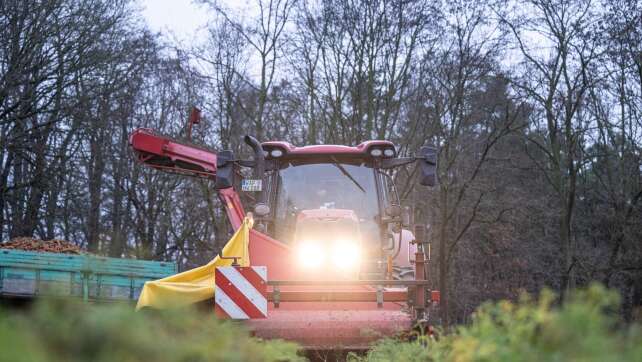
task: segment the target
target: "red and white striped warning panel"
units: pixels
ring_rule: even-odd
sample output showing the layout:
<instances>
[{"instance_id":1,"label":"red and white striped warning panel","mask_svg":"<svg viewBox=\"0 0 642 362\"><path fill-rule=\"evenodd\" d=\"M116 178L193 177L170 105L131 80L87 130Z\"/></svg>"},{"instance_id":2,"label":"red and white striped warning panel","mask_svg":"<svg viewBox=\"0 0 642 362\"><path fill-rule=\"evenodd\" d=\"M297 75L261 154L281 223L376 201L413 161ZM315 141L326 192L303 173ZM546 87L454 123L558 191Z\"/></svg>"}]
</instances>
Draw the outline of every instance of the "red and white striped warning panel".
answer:
<instances>
[{"instance_id":1,"label":"red and white striped warning panel","mask_svg":"<svg viewBox=\"0 0 642 362\"><path fill-rule=\"evenodd\" d=\"M244 319L267 318L267 266L238 267L240 266L215 267L215 312L220 318L237 319Z\"/></svg>"}]
</instances>

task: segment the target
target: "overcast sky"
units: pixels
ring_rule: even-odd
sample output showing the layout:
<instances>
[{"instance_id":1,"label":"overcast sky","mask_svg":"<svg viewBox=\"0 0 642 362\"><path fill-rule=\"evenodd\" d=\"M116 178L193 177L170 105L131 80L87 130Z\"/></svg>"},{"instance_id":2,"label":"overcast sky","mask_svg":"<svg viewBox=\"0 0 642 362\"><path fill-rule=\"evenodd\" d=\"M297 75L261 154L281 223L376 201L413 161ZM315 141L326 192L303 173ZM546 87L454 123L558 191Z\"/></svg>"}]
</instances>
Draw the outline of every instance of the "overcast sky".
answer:
<instances>
[{"instance_id":1,"label":"overcast sky","mask_svg":"<svg viewBox=\"0 0 642 362\"><path fill-rule=\"evenodd\" d=\"M142 8L142 14L153 31L162 33L168 39L176 39L182 42L188 41L198 35L198 30L203 28L211 15L205 7L197 4L192 0L138 0ZM256 6L252 0L220 0L217 2L234 14L256 14Z\"/></svg>"},{"instance_id":2,"label":"overcast sky","mask_svg":"<svg viewBox=\"0 0 642 362\"><path fill-rule=\"evenodd\" d=\"M191 0L141 0L143 15L153 31L161 32L171 39L173 34L181 41L186 41L195 36L198 29L202 27L206 24L208 16L207 11L199 5L193 4Z\"/></svg>"},{"instance_id":3,"label":"overcast sky","mask_svg":"<svg viewBox=\"0 0 642 362\"><path fill-rule=\"evenodd\" d=\"M207 23L208 19L213 16L205 7L194 3L192 0L138 0L142 10L142 14L152 31L162 33L164 39L171 41L178 41L179 45L186 46L192 45L199 42L198 38L207 35L199 32ZM219 0L218 2L226 9L230 11L230 16L254 16L258 15L255 2L251 0ZM259 62L254 62L250 59L246 69L248 77L258 77L260 73ZM277 69L277 79L279 73Z\"/></svg>"}]
</instances>

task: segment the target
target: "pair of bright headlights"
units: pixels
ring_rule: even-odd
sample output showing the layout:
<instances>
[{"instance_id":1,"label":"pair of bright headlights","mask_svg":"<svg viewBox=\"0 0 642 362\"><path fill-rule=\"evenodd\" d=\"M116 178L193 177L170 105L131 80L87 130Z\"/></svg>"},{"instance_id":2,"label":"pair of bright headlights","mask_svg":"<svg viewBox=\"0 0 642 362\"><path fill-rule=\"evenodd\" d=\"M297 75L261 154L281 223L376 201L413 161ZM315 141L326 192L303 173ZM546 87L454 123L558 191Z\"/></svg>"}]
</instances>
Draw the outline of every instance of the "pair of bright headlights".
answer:
<instances>
[{"instance_id":1,"label":"pair of bright headlights","mask_svg":"<svg viewBox=\"0 0 642 362\"><path fill-rule=\"evenodd\" d=\"M315 241L301 241L296 247L297 261L300 266L307 268L317 268L326 265L331 265L341 269L354 269L358 267L360 262L361 252L358 243L351 241L339 241L332 243L323 243Z\"/></svg>"},{"instance_id":2,"label":"pair of bright headlights","mask_svg":"<svg viewBox=\"0 0 642 362\"><path fill-rule=\"evenodd\" d=\"M275 148L268 152L266 149L264 152L264 156L266 157L270 156L274 158L278 158L284 155L284 151L278 148Z\"/></svg>"},{"instance_id":3,"label":"pair of bright headlights","mask_svg":"<svg viewBox=\"0 0 642 362\"><path fill-rule=\"evenodd\" d=\"M395 150L391 148L379 149L381 148L374 148L370 150L370 155L374 157L379 157L383 155L383 156L388 157L393 157L395 154Z\"/></svg>"}]
</instances>

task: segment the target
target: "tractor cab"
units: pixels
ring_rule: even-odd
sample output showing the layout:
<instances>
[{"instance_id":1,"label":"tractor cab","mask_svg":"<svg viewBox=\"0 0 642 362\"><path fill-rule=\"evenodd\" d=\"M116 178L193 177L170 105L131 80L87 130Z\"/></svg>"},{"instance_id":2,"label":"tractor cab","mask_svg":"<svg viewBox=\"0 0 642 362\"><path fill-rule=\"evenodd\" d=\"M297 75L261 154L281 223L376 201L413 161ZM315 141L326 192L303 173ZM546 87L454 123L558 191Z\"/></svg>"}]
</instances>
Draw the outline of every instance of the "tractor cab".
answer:
<instances>
[{"instance_id":1,"label":"tractor cab","mask_svg":"<svg viewBox=\"0 0 642 362\"><path fill-rule=\"evenodd\" d=\"M320 276L342 277L357 276L361 279L379 279L392 277L393 269L402 274L412 268L413 236L409 229L409 212L402 209L395 185L386 170L418 162L420 184L430 186L436 182L436 149L423 146L415 157L398 157L393 142L377 140L366 141L356 146L332 145L313 145L297 147L283 141L261 142L248 135L244 141L254 150L253 160L239 160L229 151L212 151L206 148L181 143L147 129L138 129L131 134L130 141L140 162L159 170L211 179L227 209L228 216L234 228L239 227L245 210L253 212L257 231L264 233L295 251L289 264L301 264L301 269ZM239 167L252 168L253 176L239 178ZM244 207L237 192L241 192L250 205Z\"/></svg>"},{"instance_id":2,"label":"tractor cab","mask_svg":"<svg viewBox=\"0 0 642 362\"><path fill-rule=\"evenodd\" d=\"M398 238L402 219L396 189L391 179L382 169L383 161L396 158L396 153L393 143L386 141L367 141L355 147L331 145L319 145L296 147L284 142L266 142L262 144L266 161L265 200L270 211L260 219L269 235L295 249L297 261L304 273L324 270L324 275L341 274L353 276L360 272L371 276L382 273L387 255L395 252L395 234Z\"/></svg>"}]
</instances>

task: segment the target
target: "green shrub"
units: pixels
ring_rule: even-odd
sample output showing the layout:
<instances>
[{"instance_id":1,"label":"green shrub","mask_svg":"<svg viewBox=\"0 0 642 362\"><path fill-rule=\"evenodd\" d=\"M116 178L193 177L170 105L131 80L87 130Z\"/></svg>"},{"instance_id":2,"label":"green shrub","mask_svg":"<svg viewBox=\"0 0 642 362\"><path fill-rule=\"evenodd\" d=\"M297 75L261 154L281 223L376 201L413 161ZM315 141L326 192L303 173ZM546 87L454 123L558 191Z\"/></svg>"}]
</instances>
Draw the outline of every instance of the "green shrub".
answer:
<instances>
[{"instance_id":1,"label":"green shrub","mask_svg":"<svg viewBox=\"0 0 642 362\"><path fill-rule=\"evenodd\" d=\"M289 361L304 360L298 354L298 345L281 341L263 341L253 338L239 325L229 321L218 320L209 313L199 313L189 309L158 312L134 312L132 306L102 305L90 305L66 301L40 302L28 311L0 310L0 361L242 361ZM595 285L587 289L574 292L563 306L554 306L555 295L545 290L536 300L524 295L517 304L505 301L485 304L476 311L472 323L434 341L424 338L416 342L382 341L363 357L352 355L348 359L355 361L642 361L642 327L619 324L617 312L619 299L616 293Z\"/></svg>"},{"instance_id":2,"label":"green shrub","mask_svg":"<svg viewBox=\"0 0 642 362\"><path fill-rule=\"evenodd\" d=\"M135 312L132 306L100 305L90 305L65 301L39 303L28 313L4 310L0 317L0 360L8 361L211 361L294 361L303 359L297 355L298 345L281 341L263 341L253 338L240 326L232 322L217 320L213 315L186 309L173 311Z\"/></svg>"},{"instance_id":3,"label":"green shrub","mask_svg":"<svg viewBox=\"0 0 642 362\"><path fill-rule=\"evenodd\" d=\"M459 327L455 333L443 337L438 341L402 343L388 340L377 345L362 359L377 361L390 360L431 361L642 361L642 331L639 326L623 326L618 324L617 311L619 304L619 295L598 285L593 285L587 289L575 291L561 307L554 307L555 296L549 291L543 291L537 301L525 296L516 304L506 301L485 304L476 311L472 325Z\"/></svg>"},{"instance_id":4,"label":"green shrub","mask_svg":"<svg viewBox=\"0 0 642 362\"><path fill-rule=\"evenodd\" d=\"M389 339L386 339L377 344L376 346L367 353L365 357L360 357L355 354L348 355L348 360L353 362L370 361L382 362L387 361L406 361L410 362L431 360L430 350L421 343L420 342L404 343Z\"/></svg>"}]
</instances>

